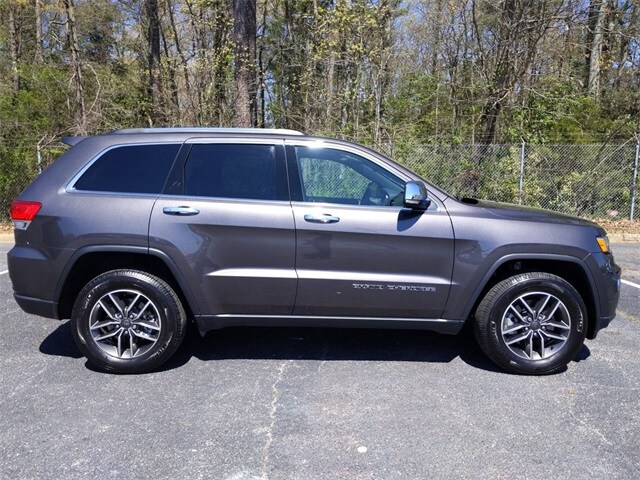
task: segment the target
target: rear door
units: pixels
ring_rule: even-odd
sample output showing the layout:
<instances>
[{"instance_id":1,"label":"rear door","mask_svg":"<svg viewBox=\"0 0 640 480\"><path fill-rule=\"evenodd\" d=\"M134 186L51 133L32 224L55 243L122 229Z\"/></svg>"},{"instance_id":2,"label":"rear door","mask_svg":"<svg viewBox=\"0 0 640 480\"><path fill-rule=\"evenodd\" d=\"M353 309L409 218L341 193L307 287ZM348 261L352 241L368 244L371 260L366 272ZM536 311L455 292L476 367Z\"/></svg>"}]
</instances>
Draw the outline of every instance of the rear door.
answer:
<instances>
[{"instance_id":1,"label":"rear door","mask_svg":"<svg viewBox=\"0 0 640 480\"><path fill-rule=\"evenodd\" d=\"M402 207L404 183L409 179L372 155L350 147L325 144L302 143L287 147L297 238L296 268L299 279L294 314L318 316L440 318L449 293L453 261L453 231L449 217L442 204L435 199L427 212L416 212Z\"/></svg>"},{"instance_id":2,"label":"rear door","mask_svg":"<svg viewBox=\"0 0 640 480\"><path fill-rule=\"evenodd\" d=\"M153 209L150 226L150 247L162 250L173 259L190 285L203 315L226 315L259 314L288 315L292 312L296 288L295 261L295 232L288 190L283 141L263 140L211 140L196 139L185 144L163 194L158 199Z\"/></svg>"}]
</instances>

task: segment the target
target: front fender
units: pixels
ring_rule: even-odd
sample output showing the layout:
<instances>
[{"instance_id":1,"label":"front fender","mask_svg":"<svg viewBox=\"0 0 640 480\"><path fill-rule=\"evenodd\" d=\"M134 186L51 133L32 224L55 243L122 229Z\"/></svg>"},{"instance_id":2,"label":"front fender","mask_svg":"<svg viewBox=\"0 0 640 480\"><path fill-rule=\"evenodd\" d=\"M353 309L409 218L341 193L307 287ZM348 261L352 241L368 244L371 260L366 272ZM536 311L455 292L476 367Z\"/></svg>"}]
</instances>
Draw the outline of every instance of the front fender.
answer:
<instances>
[{"instance_id":1,"label":"front fender","mask_svg":"<svg viewBox=\"0 0 640 480\"><path fill-rule=\"evenodd\" d=\"M585 260L590 255L582 252L575 252L580 256L565 254L543 253L519 253L514 252L488 256L480 266L474 266L475 271L471 272L463 265L459 265L462 261L456 256L451 292L443 315L444 319L465 320L473 313L474 308L480 300L485 291L498 281L493 277L499 269L506 264L519 261L539 261L564 263L568 262L578 266L586 279L590 292L590 298L583 295L585 303L589 303L593 298L597 298L596 284L592 274ZM599 304L595 301L596 315L600 316Z\"/></svg>"}]
</instances>

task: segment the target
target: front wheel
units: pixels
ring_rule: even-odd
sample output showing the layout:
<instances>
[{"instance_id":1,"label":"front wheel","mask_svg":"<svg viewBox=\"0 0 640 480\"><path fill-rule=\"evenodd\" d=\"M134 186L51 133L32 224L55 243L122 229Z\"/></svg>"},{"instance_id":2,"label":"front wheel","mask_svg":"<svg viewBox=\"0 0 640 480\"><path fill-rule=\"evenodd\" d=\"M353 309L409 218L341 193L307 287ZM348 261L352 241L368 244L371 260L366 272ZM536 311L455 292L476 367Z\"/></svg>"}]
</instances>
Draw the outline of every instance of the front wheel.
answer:
<instances>
[{"instance_id":1,"label":"front wheel","mask_svg":"<svg viewBox=\"0 0 640 480\"><path fill-rule=\"evenodd\" d=\"M539 272L532 272L513 276L498 283L483 298L476 311L476 336L480 346L490 359L507 371L523 374L548 374L560 371L574 358L583 344L586 333L586 308L581 296L572 285L560 277L551 274Z\"/></svg>"},{"instance_id":2,"label":"front wheel","mask_svg":"<svg viewBox=\"0 0 640 480\"><path fill-rule=\"evenodd\" d=\"M117 373L141 373L155 369L171 357L183 340L186 329L186 314L178 297L171 287L161 279L145 272L133 270L114 270L97 276L85 286L79 294L73 307L71 321L73 337L78 347L92 364L105 371Z\"/></svg>"}]
</instances>

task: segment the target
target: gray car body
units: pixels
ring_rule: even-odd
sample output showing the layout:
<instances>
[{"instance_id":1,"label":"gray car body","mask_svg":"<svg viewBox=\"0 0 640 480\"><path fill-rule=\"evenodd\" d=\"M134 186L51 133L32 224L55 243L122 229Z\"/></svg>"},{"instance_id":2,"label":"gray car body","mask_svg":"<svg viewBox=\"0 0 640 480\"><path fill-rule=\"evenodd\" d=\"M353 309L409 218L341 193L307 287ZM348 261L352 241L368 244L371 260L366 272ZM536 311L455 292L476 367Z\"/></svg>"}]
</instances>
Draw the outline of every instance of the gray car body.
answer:
<instances>
[{"instance_id":1,"label":"gray car body","mask_svg":"<svg viewBox=\"0 0 640 480\"><path fill-rule=\"evenodd\" d=\"M15 246L7 257L16 300L25 311L52 318L68 318L76 293L94 275L111 268L148 266L174 286L202 332L230 325L285 325L400 328L424 328L446 333L457 333L489 287L504 277L522 271L550 271L570 281L584 298L588 313L587 337L592 338L614 318L619 295L620 271L610 254L602 253L595 238L606 234L597 224L578 218L535 209L483 201L459 200L426 183L432 203L425 212L398 207L304 203L300 201L263 201L191 197L173 194L166 188L162 195L74 191L72 182L104 151L118 145L182 143L173 168L178 172L190 144L213 142L274 144L286 152L289 180L296 174L291 145L320 145L356 153L388 170L405 182L422 178L375 152L354 143L285 133L219 132L194 129L108 134L83 138L50 166L20 195L19 200L41 202L43 207L27 229L15 229ZM162 214L164 208L176 206L198 208L199 215L179 217ZM340 218L336 224L306 223L305 214L331 215Z\"/></svg>"}]
</instances>

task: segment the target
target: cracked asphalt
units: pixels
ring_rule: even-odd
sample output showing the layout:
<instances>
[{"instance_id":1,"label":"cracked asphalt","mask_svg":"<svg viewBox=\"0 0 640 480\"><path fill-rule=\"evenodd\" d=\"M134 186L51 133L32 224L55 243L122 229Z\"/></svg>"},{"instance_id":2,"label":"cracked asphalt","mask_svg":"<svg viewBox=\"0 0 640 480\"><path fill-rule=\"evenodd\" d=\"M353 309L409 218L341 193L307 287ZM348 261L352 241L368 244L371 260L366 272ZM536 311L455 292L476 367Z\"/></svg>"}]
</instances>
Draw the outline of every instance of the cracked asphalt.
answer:
<instances>
[{"instance_id":1,"label":"cracked asphalt","mask_svg":"<svg viewBox=\"0 0 640 480\"><path fill-rule=\"evenodd\" d=\"M68 324L24 314L13 300L8 275L0 276L0 479L176 479L402 479L477 478L640 479L640 289L623 284L617 319L593 341L588 341L565 372L547 377L523 377L502 373L485 359L468 332L453 337L418 331L232 328L210 333L203 339L191 333L173 360L157 373L131 376L106 375L92 370L73 344ZM617 244L612 248L627 280L640 285L640 244ZM6 253L11 245L0 245L0 271L6 270Z\"/></svg>"}]
</instances>

